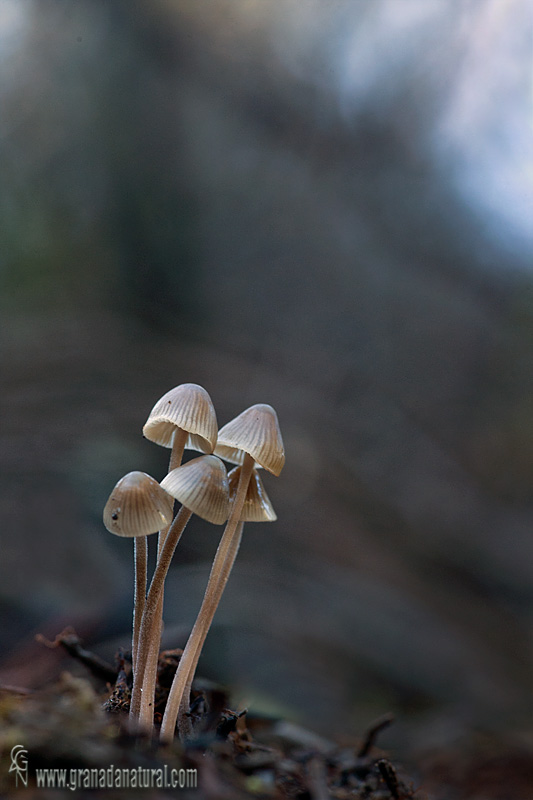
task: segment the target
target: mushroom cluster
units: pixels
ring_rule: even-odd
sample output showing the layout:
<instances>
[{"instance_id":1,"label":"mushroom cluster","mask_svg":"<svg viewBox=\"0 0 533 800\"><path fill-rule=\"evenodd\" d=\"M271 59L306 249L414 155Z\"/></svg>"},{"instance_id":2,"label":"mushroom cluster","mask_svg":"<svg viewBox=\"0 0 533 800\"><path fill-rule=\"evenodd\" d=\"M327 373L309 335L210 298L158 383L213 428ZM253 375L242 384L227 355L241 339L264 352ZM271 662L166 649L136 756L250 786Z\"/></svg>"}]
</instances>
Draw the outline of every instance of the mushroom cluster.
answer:
<instances>
[{"instance_id":1,"label":"mushroom cluster","mask_svg":"<svg viewBox=\"0 0 533 800\"><path fill-rule=\"evenodd\" d=\"M134 539L134 599L132 649L133 684L130 707L130 719L137 729L151 733L154 723L154 701L162 627L165 579L179 540L193 513L214 524L227 523L215 556L201 607L177 669L167 702L160 733L162 742L173 741L177 725L181 739L191 738L189 707L191 687L202 648L233 566L240 545L244 521L275 521L276 515L257 470L263 468L278 477L283 467L285 454L276 412L270 405L258 404L247 409L219 431L214 407L206 390L195 384L182 384L168 392L155 404L142 431L146 438L171 450L168 475L159 483L144 472L130 472L116 484L104 509L104 523L109 532ZM158 532L157 561L149 587L147 572L148 535ZM203 455L181 464L185 448L200 451ZM228 475L221 459L237 465ZM176 500L182 505L175 511Z\"/></svg>"}]
</instances>

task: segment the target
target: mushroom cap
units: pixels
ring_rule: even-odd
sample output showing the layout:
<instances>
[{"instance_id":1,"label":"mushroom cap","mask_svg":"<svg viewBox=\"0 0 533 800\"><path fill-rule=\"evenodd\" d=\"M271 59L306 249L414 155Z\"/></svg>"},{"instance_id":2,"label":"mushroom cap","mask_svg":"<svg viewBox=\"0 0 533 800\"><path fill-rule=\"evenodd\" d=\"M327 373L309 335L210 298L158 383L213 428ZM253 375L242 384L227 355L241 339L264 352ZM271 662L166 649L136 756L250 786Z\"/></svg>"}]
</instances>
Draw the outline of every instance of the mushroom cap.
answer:
<instances>
[{"instance_id":1,"label":"mushroom cap","mask_svg":"<svg viewBox=\"0 0 533 800\"><path fill-rule=\"evenodd\" d=\"M224 465L220 459L212 455L206 455L193 459L168 473L161 483L161 487L186 507L199 516L215 524L222 524L228 519L230 508L228 478Z\"/></svg>"},{"instance_id":2,"label":"mushroom cap","mask_svg":"<svg viewBox=\"0 0 533 800\"><path fill-rule=\"evenodd\" d=\"M143 428L143 433L146 438L162 446L171 448L177 428L185 430L189 435L185 446L190 449L198 450L205 453L212 453L216 445L218 425L214 408L210 396L204 388L195 384L186 383L173 388L162 397L154 406Z\"/></svg>"},{"instance_id":3,"label":"mushroom cap","mask_svg":"<svg viewBox=\"0 0 533 800\"><path fill-rule=\"evenodd\" d=\"M111 533L125 537L134 537L147 535L165 528L173 519L173 498L162 489L157 481L145 473L138 471L133 471L124 476L116 485L111 493L104 509L103 516L104 525Z\"/></svg>"},{"instance_id":4,"label":"mushroom cap","mask_svg":"<svg viewBox=\"0 0 533 800\"><path fill-rule=\"evenodd\" d=\"M266 492L258 472L254 469L249 483L243 508L241 513L240 520L246 522L271 522L277 520L277 516ZM230 500L232 501L236 493L240 475L241 467L237 466L228 475Z\"/></svg>"},{"instance_id":5,"label":"mushroom cap","mask_svg":"<svg viewBox=\"0 0 533 800\"><path fill-rule=\"evenodd\" d=\"M285 462L284 448L276 412L269 404L257 404L250 407L224 426L219 432L215 453L222 458L234 464L242 464L244 459L244 453L251 455L257 463L276 476L280 474Z\"/></svg>"}]
</instances>

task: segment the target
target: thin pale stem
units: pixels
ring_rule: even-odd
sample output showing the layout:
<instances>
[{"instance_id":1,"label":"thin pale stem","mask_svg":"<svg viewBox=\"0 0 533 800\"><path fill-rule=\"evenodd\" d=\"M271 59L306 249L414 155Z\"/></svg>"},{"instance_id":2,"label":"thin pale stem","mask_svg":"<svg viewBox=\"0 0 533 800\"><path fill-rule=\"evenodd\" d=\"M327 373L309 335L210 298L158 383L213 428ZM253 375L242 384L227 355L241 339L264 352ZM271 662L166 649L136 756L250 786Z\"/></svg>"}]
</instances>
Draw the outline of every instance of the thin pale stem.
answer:
<instances>
[{"instance_id":1,"label":"thin pale stem","mask_svg":"<svg viewBox=\"0 0 533 800\"><path fill-rule=\"evenodd\" d=\"M139 726L142 730L148 732L153 730L153 719L155 704L155 695L156 691L158 666L163 625L163 613L164 599L163 592L161 592L155 613L155 617L152 627L151 639L147 656L141 693L141 702L139 716Z\"/></svg>"},{"instance_id":2,"label":"thin pale stem","mask_svg":"<svg viewBox=\"0 0 533 800\"><path fill-rule=\"evenodd\" d=\"M137 654L140 625L145 603L147 582L147 555L148 551L147 536L134 537L134 601L133 624L132 651L132 662L133 668L135 671Z\"/></svg>"},{"instance_id":3,"label":"thin pale stem","mask_svg":"<svg viewBox=\"0 0 533 800\"><path fill-rule=\"evenodd\" d=\"M135 718L140 714L141 698L144 688L143 682L150 645L159 630L159 619L157 614L160 598L162 597L164 581L170 565L174 551L187 523L192 515L192 511L182 506L169 529L150 585L141 622L139 637L137 659L137 669L135 674L130 707L130 714Z\"/></svg>"},{"instance_id":4,"label":"thin pale stem","mask_svg":"<svg viewBox=\"0 0 533 800\"><path fill-rule=\"evenodd\" d=\"M229 574L224 575L224 566L238 533L240 518L254 464L253 457L245 454L237 489L229 519L215 556L208 583L200 611L178 666L168 698L161 729L161 741L172 742L174 735L177 715L192 666L196 657L197 648L204 642L213 619ZM217 591L221 583L221 590Z\"/></svg>"},{"instance_id":5,"label":"thin pale stem","mask_svg":"<svg viewBox=\"0 0 533 800\"><path fill-rule=\"evenodd\" d=\"M138 681L134 670L134 687L137 680L138 688L137 692L141 692L139 715L143 725L147 730L151 730L153 726L153 709L157 676L157 670L160 647L161 633L163 626L163 591L155 612L155 619L152 629L152 636L143 669L144 680ZM187 431L178 428L174 435L169 463L169 472L178 467L181 463L188 436ZM158 538L158 561L171 526L170 525L159 533Z\"/></svg>"},{"instance_id":6,"label":"thin pale stem","mask_svg":"<svg viewBox=\"0 0 533 800\"><path fill-rule=\"evenodd\" d=\"M163 624L164 590L160 595L155 615L158 623L154 619L153 630L153 636L150 641L141 694L141 704L139 717L140 727L146 730L153 730L153 712L155 705L155 693L157 682L157 674ZM159 560L165 539L168 533L170 526L158 533L157 559Z\"/></svg>"},{"instance_id":7,"label":"thin pale stem","mask_svg":"<svg viewBox=\"0 0 533 800\"><path fill-rule=\"evenodd\" d=\"M208 629L204 629L203 634L197 645L195 655L190 668L186 684L180 705L178 716L178 729L181 741L185 741L191 737L192 731L192 727L188 714L190 707L190 697L192 686L198 663L208 631ZM236 559L241 543L244 523L240 522L237 528L229 549L222 571L216 586L213 598L213 602L218 606L222 595Z\"/></svg>"},{"instance_id":8,"label":"thin pale stem","mask_svg":"<svg viewBox=\"0 0 533 800\"><path fill-rule=\"evenodd\" d=\"M187 440L188 432L178 427L174 435L168 470L170 472L181 465L183 454Z\"/></svg>"}]
</instances>

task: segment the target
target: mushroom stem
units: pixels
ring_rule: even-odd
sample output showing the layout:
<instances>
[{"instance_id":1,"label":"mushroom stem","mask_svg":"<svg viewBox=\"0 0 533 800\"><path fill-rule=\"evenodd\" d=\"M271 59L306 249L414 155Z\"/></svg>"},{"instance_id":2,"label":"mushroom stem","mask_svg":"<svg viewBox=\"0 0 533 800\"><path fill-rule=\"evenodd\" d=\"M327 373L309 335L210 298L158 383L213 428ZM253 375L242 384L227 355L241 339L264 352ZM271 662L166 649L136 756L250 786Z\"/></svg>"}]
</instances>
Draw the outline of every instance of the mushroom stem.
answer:
<instances>
[{"instance_id":1,"label":"mushroom stem","mask_svg":"<svg viewBox=\"0 0 533 800\"><path fill-rule=\"evenodd\" d=\"M130 715L135 718L140 715L141 705L141 698L144 694L145 688L143 681L147 665L147 660L152 642L157 648L158 644L153 642L160 629L160 619L158 612L162 606L163 586L176 546L193 512L182 506L169 529L165 539L149 589L141 621L138 645L136 672L135 673L130 708ZM153 715L153 696L151 700L150 714Z\"/></svg>"},{"instance_id":2,"label":"mushroom stem","mask_svg":"<svg viewBox=\"0 0 533 800\"><path fill-rule=\"evenodd\" d=\"M169 465L169 472L180 466L188 436L187 431L178 427L174 435Z\"/></svg>"},{"instance_id":3,"label":"mushroom stem","mask_svg":"<svg viewBox=\"0 0 533 800\"><path fill-rule=\"evenodd\" d=\"M147 557L148 549L147 536L134 537L134 601L133 624L132 651L132 662L133 668L135 671L137 655L140 625L145 603L147 583Z\"/></svg>"},{"instance_id":4,"label":"mushroom stem","mask_svg":"<svg viewBox=\"0 0 533 800\"><path fill-rule=\"evenodd\" d=\"M245 453L239 481L229 518L215 557L201 608L182 656L171 687L161 727L161 741L170 743L173 739L178 712L186 686L189 681L189 674L198 658L226 584L236 555L242 529L239 523L255 461L249 454Z\"/></svg>"},{"instance_id":5,"label":"mushroom stem","mask_svg":"<svg viewBox=\"0 0 533 800\"><path fill-rule=\"evenodd\" d=\"M152 625L152 633L145 665L143 683L141 691L141 703L139 717L139 722L140 726L144 731L149 732L153 729L153 714L157 681L157 676L159 656L161 645L161 640L163 628L163 620L164 592L162 591L159 597L154 621Z\"/></svg>"},{"instance_id":6,"label":"mushroom stem","mask_svg":"<svg viewBox=\"0 0 533 800\"><path fill-rule=\"evenodd\" d=\"M142 726L148 730L153 728L153 712L155 692L157 680L157 668L160 649L161 635L163 624L163 592L161 592L153 623L149 647L144 668L144 677L142 681L140 713L139 718ZM188 436L187 431L178 427L174 433L168 471L170 472L180 466ZM158 560L159 560L170 526L159 532L158 539Z\"/></svg>"},{"instance_id":7,"label":"mushroom stem","mask_svg":"<svg viewBox=\"0 0 533 800\"><path fill-rule=\"evenodd\" d=\"M198 663L209 628L205 628L203 631L196 647L196 651L190 667L178 714L178 728L180 739L184 742L191 738L192 732L191 719L187 716L190 709L190 697L192 686ZM238 526L229 548L222 572L218 581L213 599L214 608L218 607L223 592L234 564L241 544L244 522L241 521Z\"/></svg>"}]
</instances>

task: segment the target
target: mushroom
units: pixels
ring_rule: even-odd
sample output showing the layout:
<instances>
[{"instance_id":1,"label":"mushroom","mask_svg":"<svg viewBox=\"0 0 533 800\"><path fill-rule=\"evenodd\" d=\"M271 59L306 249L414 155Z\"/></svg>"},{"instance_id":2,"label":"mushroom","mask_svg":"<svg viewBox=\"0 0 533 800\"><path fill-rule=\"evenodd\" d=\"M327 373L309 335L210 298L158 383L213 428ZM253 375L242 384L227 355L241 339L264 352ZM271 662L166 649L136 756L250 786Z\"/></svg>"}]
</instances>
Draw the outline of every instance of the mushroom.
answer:
<instances>
[{"instance_id":1,"label":"mushroom","mask_svg":"<svg viewBox=\"0 0 533 800\"><path fill-rule=\"evenodd\" d=\"M153 721L153 693L145 702L141 703L141 697L155 685L155 676L149 676L147 671L153 667L147 661L150 652L159 647L159 611L164 582L177 544L186 525L193 513L215 524L222 524L227 520L230 508L228 479L224 465L218 457L211 455L205 455L192 460L170 472L161 483L160 489L181 502L182 506L169 529L159 555L157 564L146 600L140 628L138 654L130 709L130 713L134 718L139 713L139 723L141 727L151 728Z\"/></svg>"},{"instance_id":2,"label":"mushroom","mask_svg":"<svg viewBox=\"0 0 533 800\"><path fill-rule=\"evenodd\" d=\"M168 742L173 740L177 716L193 665L209 629L226 584L238 550L242 533L241 516L246 499L249 485L256 463L278 477L285 462L284 448L276 412L270 405L258 404L247 409L220 430L215 453L228 461L239 464L241 468L228 522L217 551L200 611L179 664L168 698L161 729L161 740Z\"/></svg>"},{"instance_id":3,"label":"mushroom","mask_svg":"<svg viewBox=\"0 0 533 800\"><path fill-rule=\"evenodd\" d=\"M134 538L134 602L132 648L132 662L135 670L141 618L145 602L147 575L147 536L163 529L172 521L173 511L173 500L160 486L156 480L143 472L132 471L119 480L110 495L103 512L104 526L112 533L119 536Z\"/></svg>"},{"instance_id":4,"label":"mushroom","mask_svg":"<svg viewBox=\"0 0 533 800\"><path fill-rule=\"evenodd\" d=\"M217 440L217 425L216 414L210 396L204 388L198 385L189 383L179 385L168 392L155 404L143 428L143 435L151 441L165 447L172 449L169 472L180 465L184 449L189 448L208 454L213 453Z\"/></svg>"},{"instance_id":5,"label":"mushroom","mask_svg":"<svg viewBox=\"0 0 533 800\"><path fill-rule=\"evenodd\" d=\"M143 428L143 433L146 438L160 445L171 449L169 472L180 465L185 448L195 449L208 454L213 452L216 443L218 427L214 408L210 396L204 388L196 384L186 383L173 388L160 398L154 406ZM149 701L154 696L163 608L163 595L161 595L158 616L159 635L153 638L153 647L148 656L148 664L141 703L147 706L142 717L147 717ZM160 531L158 543L158 556L161 551L168 529ZM154 680L153 686L147 686L146 680Z\"/></svg>"},{"instance_id":6,"label":"mushroom","mask_svg":"<svg viewBox=\"0 0 533 800\"><path fill-rule=\"evenodd\" d=\"M262 481L256 469L254 469L251 476L240 518L241 522L272 522L277 520L277 516L265 489ZM229 492L230 502L234 499L239 481L242 467L235 467L228 475Z\"/></svg>"}]
</instances>

